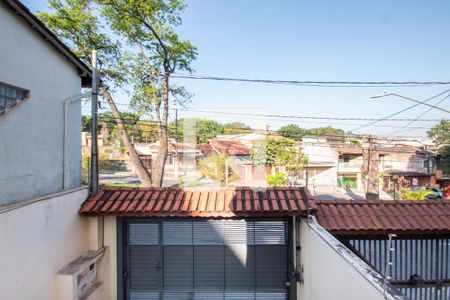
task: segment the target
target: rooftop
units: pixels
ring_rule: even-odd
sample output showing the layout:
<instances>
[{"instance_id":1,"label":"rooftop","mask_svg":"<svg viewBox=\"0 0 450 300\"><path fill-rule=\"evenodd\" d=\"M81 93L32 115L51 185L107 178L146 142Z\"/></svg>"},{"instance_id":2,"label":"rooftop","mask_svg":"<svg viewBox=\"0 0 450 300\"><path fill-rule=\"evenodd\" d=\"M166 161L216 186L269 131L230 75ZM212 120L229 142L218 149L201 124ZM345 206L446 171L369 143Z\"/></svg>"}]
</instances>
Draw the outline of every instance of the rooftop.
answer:
<instances>
[{"instance_id":1,"label":"rooftop","mask_svg":"<svg viewBox=\"0 0 450 300\"><path fill-rule=\"evenodd\" d=\"M417 200L413 201L399 200L395 201L389 200L380 200L376 201L366 200L321 200L315 202L317 206L316 217L319 224L333 234L342 235L385 235L391 233L402 235L430 235L450 234L450 200Z\"/></svg>"},{"instance_id":2,"label":"rooftop","mask_svg":"<svg viewBox=\"0 0 450 300\"><path fill-rule=\"evenodd\" d=\"M230 155L250 155L250 149L241 142L237 140L225 140L215 139L210 142L210 143L214 150L220 153Z\"/></svg>"},{"instance_id":3,"label":"rooftop","mask_svg":"<svg viewBox=\"0 0 450 300\"><path fill-rule=\"evenodd\" d=\"M98 194L87 199L83 204L80 210L80 215L91 216L167 217L256 217L302 215L306 215L309 209L314 209L315 205L311 200L311 196L307 188L270 188L263 190L258 190L245 187L241 187L222 189L201 189L149 188L131 188L102 186Z\"/></svg>"}]
</instances>

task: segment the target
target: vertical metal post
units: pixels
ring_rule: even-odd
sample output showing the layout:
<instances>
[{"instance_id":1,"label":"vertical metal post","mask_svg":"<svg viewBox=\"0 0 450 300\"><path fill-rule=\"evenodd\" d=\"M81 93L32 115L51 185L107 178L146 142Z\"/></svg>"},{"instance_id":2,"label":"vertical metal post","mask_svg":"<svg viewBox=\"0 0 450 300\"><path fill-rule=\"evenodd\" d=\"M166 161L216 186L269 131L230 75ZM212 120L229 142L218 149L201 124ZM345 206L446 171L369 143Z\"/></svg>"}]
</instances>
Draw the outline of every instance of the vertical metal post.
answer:
<instances>
[{"instance_id":1,"label":"vertical metal post","mask_svg":"<svg viewBox=\"0 0 450 300\"><path fill-rule=\"evenodd\" d=\"M175 162L174 171L174 176L176 180L178 177L178 109L176 109L175 112L175 159L174 164Z\"/></svg>"},{"instance_id":2,"label":"vertical metal post","mask_svg":"<svg viewBox=\"0 0 450 300\"><path fill-rule=\"evenodd\" d=\"M92 93L91 116L91 192L95 195L98 191L98 156L97 133L97 119L98 97L98 90L99 86L97 64L97 51L93 49L92 54Z\"/></svg>"}]
</instances>

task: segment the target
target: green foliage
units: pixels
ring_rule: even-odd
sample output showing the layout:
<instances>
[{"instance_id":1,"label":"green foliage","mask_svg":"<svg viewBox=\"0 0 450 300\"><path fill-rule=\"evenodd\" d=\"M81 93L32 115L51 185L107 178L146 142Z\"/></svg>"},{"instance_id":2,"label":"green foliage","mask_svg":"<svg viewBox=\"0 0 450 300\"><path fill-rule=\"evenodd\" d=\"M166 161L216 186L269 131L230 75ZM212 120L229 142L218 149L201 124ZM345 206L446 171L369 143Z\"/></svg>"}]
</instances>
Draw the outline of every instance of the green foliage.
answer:
<instances>
[{"instance_id":1,"label":"green foliage","mask_svg":"<svg viewBox=\"0 0 450 300\"><path fill-rule=\"evenodd\" d=\"M81 131L84 132L91 132L91 118L90 116L82 115L81 122Z\"/></svg>"},{"instance_id":2,"label":"green foliage","mask_svg":"<svg viewBox=\"0 0 450 300\"><path fill-rule=\"evenodd\" d=\"M403 200L426 200L428 195L434 194L433 193L433 191L425 189L426 188L422 188L414 190L410 189L402 189L400 193L400 198Z\"/></svg>"},{"instance_id":3,"label":"green foliage","mask_svg":"<svg viewBox=\"0 0 450 300\"><path fill-rule=\"evenodd\" d=\"M345 135L345 133L342 129L338 129L330 126L325 127L321 127L309 129L302 128L295 124L289 124L280 128L278 131L279 134L284 137L299 141L305 136L312 135L310 136L315 136L334 137L332 138L340 137Z\"/></svg>"},{"instance_id":4,"label":"green foliage","mask_svg":"<svg viewBox=\"0 0 450 300\"><path fill-rule=\"evenodd\" d=\"M282 127L278 130L278 132L281 136L299 141L300 140L306 135L307 131L306 129L302 128L295 124L289 124Z\"/></svg>"},{"instance_id":5,"label":"green foliage","mask_svg":"<svg viewBox=\"0 0 450 300\"><path fill-rule=\"evenodd\" d=\"M195 126L195 134L197 143L204 143L211 139L215 138L219 135L224 134L224 127L217 122L213 120L203 119L190 118L188 119L182 119L178 120L178 141L183 141L184 137L185 129L185 124L187 123L194 124L191 126ZM169 125L168 132L169 137L175 138L176 134L176 123L172 121Z\"/></svg>"},{"instance_id":6,"label":"green foliage","mask_svg":"<svg viewBox=\"0 0 450 300\"><path fill-rule=\"evenodd\" d=\"M442 120L441 122L432 128L427 132L429 137L433 139L438 145L441 145L436 152L437 164L438 169L442 170L443 174L450 174L450 121Z\"/></svg>"},{"instance_id":7,"label":"green foliage","mask_svg":"<svg viewBox=\"0 0 450 300\"><path fill-rule=\"evenodd\" d=\"M243 134L251 132L251 128L245 124L241 122L231 122L223 125L224 133L224 134L228 135L235 134Z\"/></svg>"},{"instance_id":8,"label":"green foliage","mask_svg":"<svg viewBox=\"0 0 450 300\"><path fill-rule=\"evenodd\" d=\"M91 66L91 51L95 49L99 50L98 55L98 59L100 67L100 76L104 83L111 83L115 86L119 86L126 82L124 69L126 57L122 52L120 43L116 40L112 39L110 34L107 33L97 12L97 7L91 0L49 0L48 5L52 12L39 12L36 16L49 28L82 60L87 64Z\"/></svg>"},{"instance_id":9,"label":"green foliage","mask_svg":"<svg viewBox=\"0 0 450 300\"><path fill-rule=\"evenodd\" d=\"M199 120L196 125L197 141L199 143L204 143L220 134L224 134L224 129L222 125L217 122L213 120Z\"/></svg>"},{"instance_id":10,"label":"green foliage","mask_svg":"<svg viewBox=\"0 0 450 300\"><path fill-rule=\"evenodd\" d=\"M285 138L279 139L270 139L258 141L255 142L251 150L251 156L256 164L271 167L283 166L293 168L302 168L308 161L308 157L300 151L293 140Z\"/></svg>"},{"instance_id":11,"label":"green foliage","mask_svg":"<svg viewBox=\"0 0 450 300\"><path fill-rule=\"evenodd\" d=\"M166 99L169 92L177 103L189 100L190 96L183 87L169 86L168 78L175 70L192 72L190 65L197 55L197 49L189 41L180 39L173 29L182 23L180 15L185 9L184 1L177 0L170 1L158 0L96 0L100 5L102 14L113 31L118 35L124 37L135 50L128 61L128 69L131 73L130 81L134 89L131 104L139 113L149 113L154 108L157 114L161 106L167 107Z\"/></svg>"},{"instance_id":12,"label":"green foliage","mask_svg":"<svg viewBox=\"0 0 450 300\"><path fill-rule=\"evenodd\" d=\"M158 140L158 127L156 122L152 120L141 120L136 123L136 125L140 133L140 142L150 143L154 142Z\"/></svg>"},{"instance_id":13,"label":"green foliage","mask_svg":"<svg viewBox=\"0 0 450 300\"><path fill-rule=\"evenodd\" d=\"M206 158L199 160L199 167L200 173L204 176L219 182L223 185L226 181L226 161L229 157L224 154L212 154ZM230 182L238 180L239 176L232 170L230 163L228 165L228 181Z\"/></svg>"},{"instance_id":14,"label":"green foliage","mask_svg":"<svg viewBox=\"0 0 450 300\"><path fill-rule=\"evenodd\" d=\"M342 129L338 129L330 126L325 126L327 127L321 127L310 129L307 130L308 134L316 136L328 136L333 137L340 136L344 137L345 133Z\"/></svg>"},{"instance_id":15,"label":"green foliage","mask_svg":"<svg viewBox=\"0 0 450 300\"><path fill-rule=\"evenodd\" d=\"M439 169L445 174L450 174L450 145L446 146L442 146L436 151L437 167Z\"/></svg>"},{"instance_id":16,"label":"green foliage","mask_svg":"<svg viewBox=\"0 0 450 300\"><path fill-rule=\"evenodd\" d=\"M283 187L287 186L288 182L286 174L279 172L277 172L273 175L268 175L266 176L266 180L269 185L273 187Z\"/></svg>"},{"instance_id":17,"label":"green foliage","mask_svg":"<svg viewBox=\"0 0 450 300\"><path fill-rule=\"evenodd\" d=\"M432 128L427 132L428 136L433 139L436 143L440 145L445 144L450 144L450 121L445 120L441 120L441 122Z\"/></svg>"},{"instance_id":18,"label":"green foliage","mask_svg":"<svg viewBox=\"0 0 450 300\"><path fill-rule=\"evenodd\" d=\"M357 187L357 182L356 178L353 178L344 176L340 178L338 178L338 186L342 188L351 189L356 189Z\"/></svg>"}]
</instances>

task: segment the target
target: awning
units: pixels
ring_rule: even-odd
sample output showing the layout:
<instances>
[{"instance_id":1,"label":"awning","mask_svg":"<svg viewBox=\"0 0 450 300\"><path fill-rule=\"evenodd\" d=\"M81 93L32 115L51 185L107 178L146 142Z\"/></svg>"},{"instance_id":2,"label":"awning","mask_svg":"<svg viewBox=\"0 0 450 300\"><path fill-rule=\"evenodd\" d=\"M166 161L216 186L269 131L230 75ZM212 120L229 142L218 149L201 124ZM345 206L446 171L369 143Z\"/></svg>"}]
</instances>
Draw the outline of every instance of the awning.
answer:
<instances>
[{"instance_id":1,"label":"awning","mask_svg":"<svg viewBox=\"0 0 450 300\"><path fill-rule=\"evenodd\" d=\"M222 189L186 189L164 188L130 188L102 186L98 194L90 197L81 205L80 214L86 216L118 216L141 217L244 217L285 216L306 215L315 209L315 205L308 190L300 187L284 188L253 189L245 187L241 187Z\"/></svg>"}]
</instances>

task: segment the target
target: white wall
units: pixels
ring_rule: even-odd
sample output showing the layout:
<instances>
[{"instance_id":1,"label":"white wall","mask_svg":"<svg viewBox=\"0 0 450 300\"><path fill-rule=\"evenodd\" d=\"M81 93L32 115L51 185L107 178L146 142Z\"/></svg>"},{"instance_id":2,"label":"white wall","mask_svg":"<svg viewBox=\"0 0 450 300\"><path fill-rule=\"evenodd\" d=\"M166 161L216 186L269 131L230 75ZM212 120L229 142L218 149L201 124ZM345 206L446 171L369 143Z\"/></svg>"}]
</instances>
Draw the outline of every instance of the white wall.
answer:
<instances>
[{"instance_id":1,"label":"white wall","mask_svg":"<svg viewBox=\"0 0 450 300\"><path fill-rule=\"evenodd\" d=\"M78 215L78 210L88 194L87 189L77 189L79 190L36 202L10 211L4 210L0 212L0 299L27 300L63 300L54 298L56 273L69 263L89 250L89 222L87 218L83 218Z\"/></svg>"},{"instance_id":2,"label":"white wall","mask_svg":"<svg viewBox=\"0 0 450 300\"><path fill-rule=\"evenodd\" d=\"M382 285L379 281L381 276L374 273L372 269L321 227L316 223L312 225L303 219L300 224L299 240L301 248L300 257L298 264L303 267L304 283L298 283L298 299L305 300L328 300L332 299L353 300L383 300L384 298ZM407 299L400 296L388 295L387 299Z\"/></svg>"},{"instance_id":3,"label":"white wall","mask_svg":"<svg viewBox=\"0 0 450 300\"><path fill-rule=\"evenodd\" d=\"M0 82L6 83L26 89L30 91L30 99L0 117L0 205L54 192L62 189L63 167L63 99L79 94L81 89L81 81L74 66L70 63L47 42L0 1L0 35L1 39L0 54ZM81 106L80 101L70 104L69 149L69 157L70 187L79 186L81 151Z\"/></svg>"}]
</instances>

